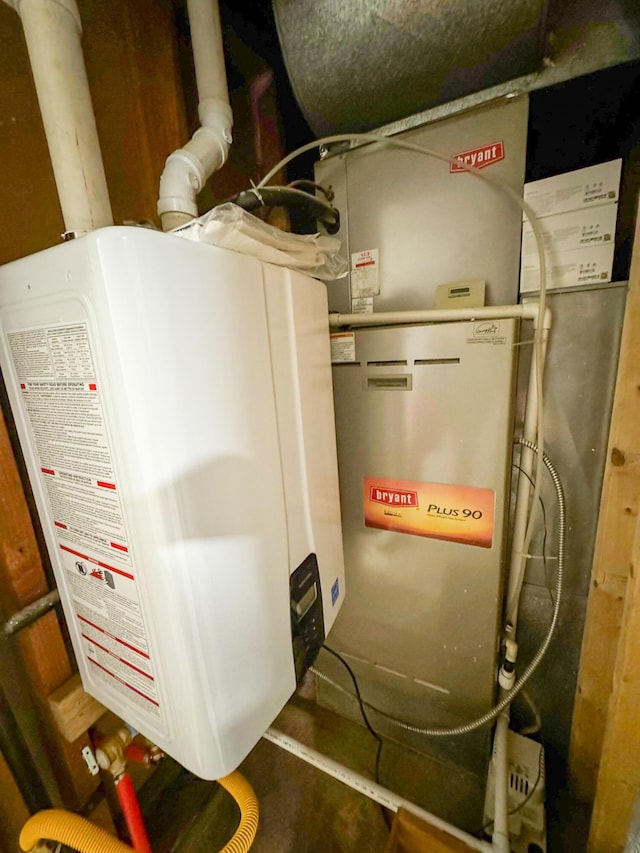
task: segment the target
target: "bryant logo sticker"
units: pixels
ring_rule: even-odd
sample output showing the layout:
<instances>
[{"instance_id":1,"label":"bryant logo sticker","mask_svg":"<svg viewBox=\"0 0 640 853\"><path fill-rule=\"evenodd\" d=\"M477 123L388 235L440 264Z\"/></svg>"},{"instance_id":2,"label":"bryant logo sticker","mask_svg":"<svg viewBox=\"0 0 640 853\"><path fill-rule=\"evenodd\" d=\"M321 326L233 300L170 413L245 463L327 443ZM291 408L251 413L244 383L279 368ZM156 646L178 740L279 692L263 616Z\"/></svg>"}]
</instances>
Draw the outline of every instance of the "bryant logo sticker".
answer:
<instances>
[{"instance_id":1,"label":"bryant logo sticker","mask_svg":"<svg viewBox=\"0 0 640 853\"><path fill-rule=\"evenodd\" d=\"M505 159L505 155L503 142L499 141L475 149L452 155L452 159L460 160L469 165L476 168L481 169ZM455 162L450 162L450 173L464 172L465 170L463 166Z\"/></svg>"},{"instance_id":2,"label":"bryant logo sticker","mask_svg":"<svg viewBox=\"0 0 640 853\"><path fill-rule=\"evenodd\" d=\"M390 506L418 507L418 496L416 491L411 491L396 489L381 488L377 486L371 486L369 496L371 501L384 504Z\"/></svg>"}]
</instances>

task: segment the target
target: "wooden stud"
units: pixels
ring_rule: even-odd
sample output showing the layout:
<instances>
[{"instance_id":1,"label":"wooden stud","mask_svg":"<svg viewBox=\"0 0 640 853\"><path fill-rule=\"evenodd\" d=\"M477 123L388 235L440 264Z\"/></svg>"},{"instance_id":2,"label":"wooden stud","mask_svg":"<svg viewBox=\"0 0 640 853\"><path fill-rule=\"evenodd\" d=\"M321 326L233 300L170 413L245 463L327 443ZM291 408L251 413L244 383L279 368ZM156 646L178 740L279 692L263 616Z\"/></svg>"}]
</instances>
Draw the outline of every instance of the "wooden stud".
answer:
<instances>
[{"instance_id":1,"label":"wooden stud","mask_svg":"<svg viewBox=\"0 0 640 853\"><path fill-rule=\"evenodd\" d=\"M605 471L596 545L570 746L570 777L576 794L589 803L595 799L594 826L598 825L598 803L610 802L608 785L615 785L610 758L604 777L603 748L611 756L615 742L626 743L627 756L635 755L640 767L640 750L636 750L637 736L629 718L623 715L624 699L619 692L627 677L636 677L628 669L629 642L633 639L628 626L635 621L634 607L640 606L634 584L630 580L637 555L637 541L640 509L640 346L640 221L638 219L612 417L607 463ZM630 803L626 800L623 809L627 809Z\"/></svg>"},{"instance_id":2,"label":"wooden stud","mask_svg":"<svg viewBox=\"0 0 640 853\"><path fill-rule=\"evenodd\" d=\"M83 690L80 676L76 674L50 695L47 701L55 722L61 734L70 743L76 740L93 725L95 724L106 710L104 706Z\"/></svg>"},{"instance_id":3,"label":"wooden stud","mask_svg":"<svg viewBox=\"0 0 640 853\"><path fill-rule=\"evenodd\" d=\"M10 771L4 759L0 753L0 790L2 794L0 798L0 850L7 853L18 850L18 839L21 828L29 817L29 813L16 786Z\"/></svg>"},{"instance_id":4,"label":"wooden stud","mask_svg":"<svg viewBox=\"0 0 640 853\"><path fill-rule=\"evenodd\" d=\"M627 585L622 627L620 632L618 656L613 676L613 689L608 711L587 853L621 853L625 845L628 827L636 800L640 791L640 743L638 737L638 723L640 719L640 578L640 523L634 548L633 573Z\"/></svg>"}]
</instances>

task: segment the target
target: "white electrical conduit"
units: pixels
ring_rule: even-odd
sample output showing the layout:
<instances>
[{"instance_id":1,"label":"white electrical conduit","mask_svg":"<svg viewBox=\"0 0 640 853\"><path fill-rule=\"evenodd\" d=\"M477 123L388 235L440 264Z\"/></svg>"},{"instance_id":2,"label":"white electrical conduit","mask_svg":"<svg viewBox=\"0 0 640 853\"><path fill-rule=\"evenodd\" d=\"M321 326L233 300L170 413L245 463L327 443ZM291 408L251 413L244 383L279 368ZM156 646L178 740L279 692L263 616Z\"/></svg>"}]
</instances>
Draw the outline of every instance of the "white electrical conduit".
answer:
<instances>
[{"instance_id":1,"label":"white electrical conduit","mask_svg":"<svg viewBox=\"0 0 640 853\"><path fill-rule=\"evenodd\" d=\"M469 848L486 853L490 853L497 849L490 843L476 838L452 825L381 786L283 733L270 727L264 734L264 738L383 806L395 812L402 808L415 815L426 823L444 832L466 844Z\"/></svg>"},{"instance_id":2,"label":"white electrical conduit","mask_svg":"<svg viewBox=\"0 0 640 853\"><path fill-rule=\"evenodd\" d=\"M66 231L79 235L100 227L112 225L113 220L81 44L82 25L75 0L4 0L17 11L21 19Z\"/></svg>"},{"instance_id":3,"label":"white electrical conduit","mask_svg":"<svg viewBox=\"0 0 640 853\"><path fill-rule=\"evenodd\" d=\"M198 215L196 198L210 176L225 163L232 138L233 115L229 103L219 11L217 0L187 0L199 102L198 111L201 126L186 145L170 154L161 177L157 210L161 218L163 230L167 231L186 223Z\"/></svg>"}]
</instances>

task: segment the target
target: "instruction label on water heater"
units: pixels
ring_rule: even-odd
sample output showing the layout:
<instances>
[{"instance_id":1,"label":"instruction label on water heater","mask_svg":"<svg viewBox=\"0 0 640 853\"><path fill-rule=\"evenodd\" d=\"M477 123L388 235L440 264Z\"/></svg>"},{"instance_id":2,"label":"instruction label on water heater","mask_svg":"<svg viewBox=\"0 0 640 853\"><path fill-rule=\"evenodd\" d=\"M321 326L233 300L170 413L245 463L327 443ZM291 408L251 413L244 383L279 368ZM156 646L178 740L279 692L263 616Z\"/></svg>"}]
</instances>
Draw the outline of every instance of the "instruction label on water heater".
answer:
<instances>
[{"instance_id":1,"label":"instruction label on water heater","mask_svg":"<svg viewBox=\"0 0 640 853\"><path fill-rule=\"evenodd\" d=\"M35 447L67 589L72 600L83 649L92 674L156 717L161 717L159 699L120 496L90 341L86 322L22 330L7 335Z\"/></svg>"},{"instance_id":2,"label":"instruction label on water heater","mask_svg":"<svg viewBox=\"0 0 640 853\"><path fill-rule=\"evenodd\" d=\"M493 490L469 486L401 480L385 478L365 477L363 484L364 518L366 526L486 548L490 548L493 540L495 495Z\"/></svg>"}]
</instances>

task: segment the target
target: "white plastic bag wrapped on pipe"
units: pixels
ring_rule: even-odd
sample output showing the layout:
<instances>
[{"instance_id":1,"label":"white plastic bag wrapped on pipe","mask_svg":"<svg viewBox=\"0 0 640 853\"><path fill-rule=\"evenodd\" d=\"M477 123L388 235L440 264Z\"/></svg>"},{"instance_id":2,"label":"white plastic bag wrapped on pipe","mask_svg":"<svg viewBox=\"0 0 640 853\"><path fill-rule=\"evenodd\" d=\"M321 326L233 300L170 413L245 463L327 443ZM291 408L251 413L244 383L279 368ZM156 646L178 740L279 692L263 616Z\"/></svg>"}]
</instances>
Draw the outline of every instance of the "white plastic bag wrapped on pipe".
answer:
<instances>
[{"instance_id":1,"label":"white plastic bag wrapped on pipe","mask_svg":"<svg viewBox=\"0 0 640 853\"><path fill-rule=\"evenodd\" d=\"M197 242L207 243L253 256L265 262L302 271L317 278L331 280L344 277L348 271L348 261L339 255L341 241L337 238L318 234L302 235L288 233L267 224L238 206L229 202L216 207L200 217L173 231L175 235Z\"/></svg>"}]
</instances>

